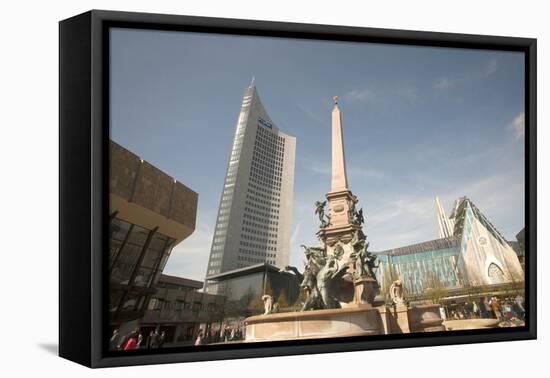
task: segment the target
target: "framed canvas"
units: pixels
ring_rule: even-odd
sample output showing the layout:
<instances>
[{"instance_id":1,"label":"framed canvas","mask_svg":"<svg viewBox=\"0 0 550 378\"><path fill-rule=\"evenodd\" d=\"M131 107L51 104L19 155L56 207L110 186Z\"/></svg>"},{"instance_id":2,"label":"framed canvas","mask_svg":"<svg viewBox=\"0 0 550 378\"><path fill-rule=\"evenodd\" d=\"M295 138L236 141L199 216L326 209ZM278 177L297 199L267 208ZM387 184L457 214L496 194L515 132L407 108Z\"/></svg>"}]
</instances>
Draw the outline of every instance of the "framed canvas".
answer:
<instances>
[{"instance_id":1,"label":"framed canvas","mask_svg":"<svg viewBox=\"0 0 550 378\"><path fill-rule=\"evenodd\" d=\"M146 364L534 339L536 335L536 39L179 16L94 10L60 22L60 262L59 355L90 367Z\"/></svg>"}]
</instances>

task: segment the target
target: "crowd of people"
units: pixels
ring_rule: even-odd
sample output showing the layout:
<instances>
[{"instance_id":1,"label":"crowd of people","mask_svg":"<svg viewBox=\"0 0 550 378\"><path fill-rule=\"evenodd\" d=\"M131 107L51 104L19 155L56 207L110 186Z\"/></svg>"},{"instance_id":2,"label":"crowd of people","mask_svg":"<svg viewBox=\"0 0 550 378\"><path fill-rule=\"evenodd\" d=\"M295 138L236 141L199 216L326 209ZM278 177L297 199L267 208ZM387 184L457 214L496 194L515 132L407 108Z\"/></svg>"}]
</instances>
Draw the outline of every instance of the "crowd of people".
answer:
<instances>
[{"instance_id":1,"label":"crowd of people","mask_svg":"<svg viewBox=\"0 0 550 378\"><path fill-rule=\"evenodd\" d=\"M524 320L525 315L524 298L518 294L515 298L509 297L500 300L497 296L488 297L484 297L477 300L467 301L448 308L447 318L456 320L478 318L493 318L502 321L514 318Z\"/></svg>"},{"instance_id":2,"label":"crowd of people","mask_svg":"<svg viewBox=\"0 0 550 378\"><path fill-rule=\"evenodd\" d=\"M490 318L498 319L500 321L507 321L515 319L524 320L525 316L524 298L519 294L515 297L507 297L500 299L495 296L481 298L447 306L445 317L449 319L459 320L463 319ZM110 339L110 350L128 351L142 348L152 349L161 348L165 342L166 336L165 332L155 329L146 336L142 333L139 327L127 334L121 335L118 329L114 330ZM193 345L197 346L209 344L244 340L245 337L244 326L241 324L234 326L227 324L223 324L218 328L211 327L207 332L201 327L194 338Z\"/></svg>"},{"instance_id":3,"label":"crowd of people","mask_svg":"<svg viewBox=\"0 0 550 378\"><path fill-rule=\"evenodd\" d=\"M241 325L234 326L230 326L227 324L223 325L218 329L211 328L209 332L205 332L201 327L198 332L194 345L202 345L206 344L226 342L244 340L244 327Z\"/></svg>"},{"instance_id":4,"label":"crowd of people","mask_svg":"<svg viewBox=\"0 0 550 378\"><path fill-rule=\"evenodd\" d=\"M127 351L141 349L154 349L163 347L166 337L165 331L160 332L156 329L152 331L146 337L139 327L126 334L122 335L118 329L114 329L110 339L110 351ZM230 326L226 324L217 329L212 328L209 332L205 332L203 328L199 329L192 344L196 346L217 343L244 340L244 329L243 325L234 326Z\"/></svg>"},{"instance_id":5,"label":"crowd of people","mask_svg":"<svg viewBox=\"0 0 550 378\"><path fill-rule=\"evenodd\" d=\"M122 336L117 328L114 330L110 339L110 350L115 351L115 350L124 351L134 350L142 348L154 349L162 347L166 339L166 335L164 331L159 333L157 329L151 331L144 341L144 336L139 327L129 333Z\"/></svg>"}]
</instances>

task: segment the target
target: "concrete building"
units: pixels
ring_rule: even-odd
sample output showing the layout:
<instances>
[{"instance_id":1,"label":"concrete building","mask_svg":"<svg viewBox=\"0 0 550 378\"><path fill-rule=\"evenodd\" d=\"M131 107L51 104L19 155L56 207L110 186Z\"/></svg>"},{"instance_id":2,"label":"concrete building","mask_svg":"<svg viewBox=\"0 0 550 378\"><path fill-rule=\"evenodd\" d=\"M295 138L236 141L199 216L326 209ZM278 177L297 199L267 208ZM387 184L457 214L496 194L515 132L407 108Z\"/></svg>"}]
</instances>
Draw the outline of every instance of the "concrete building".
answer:
<instances>
[{"instance_id":1,"label":"concrete building","mask_svg":"<svg viewBox=\"0 0 550 378\"><path fill-rule=\"evenodd\" d=\"M525 228L524 228L516 234L516 241L514 242L510 242L516 253L523 269L525 269Z\"/></svg>"},{"instance_id":2,"label":"concrete building","mask_svg":"<svg viewBox=\"0 0 550 378\"><path fill-rule=\"evenodd\" d=\"M109 322L113 328L119 328L121 333L125 333L139 324L139 319L144 316L149 300L156 292L155 286L165 266L173 247L189 236L194 231L198 197L197 193L111 140L110 147L110 219L108 271L109 275Z\"/></svg>"},{"instance_id":3,"label":"concrete building","mask_svg":"<svg viewBox=\"0 0 550 378\"><path fill-rule=\"evenodd\" d=\"M245 90L238 117L220 202L207 270L207 277L221 273L261 263L265 263L281 267L287 265L289 260L292 214L296 139L280 130L263 107L253 81L250 86Z\"/></svg>"},{"instance_id":4,"label":"concrete building","mask_svg":"<svg viewBox=\"0 0 550 378\"><path fill-rule=\"evenodd\" d=\"M521 284L524 280L524 273L518 257L511 246L496 228L468 197L463 197L455 201L451 214L448 218L437 198L436 207L438 234L443 238L384 251L376 252L380 263L377 275L383 291L395 280L400 279L409 297L424 297L435 291L445 292L447 296L458 295L472 288L484 288L479 293L488 292L508 286Z\"/></svg>"},{"instance_id":5,"label":"concrete building","mask_svg":"<svg viewBox=\"0 0 550 378\"><path fill-rule=\"evenodd\" d=\"M146 310L140 322L140 328L142 333L146 338L152 331L157 330L159 334L165 332L165 346L175 345L180 346L192 344L198 332L199 328L208 329L214 324L219 325L223 318L225 303L225 297L197 291L203 287L203 282L162 274L155 286L156 292L151 296Z\"/></svg>"}]
</instances>

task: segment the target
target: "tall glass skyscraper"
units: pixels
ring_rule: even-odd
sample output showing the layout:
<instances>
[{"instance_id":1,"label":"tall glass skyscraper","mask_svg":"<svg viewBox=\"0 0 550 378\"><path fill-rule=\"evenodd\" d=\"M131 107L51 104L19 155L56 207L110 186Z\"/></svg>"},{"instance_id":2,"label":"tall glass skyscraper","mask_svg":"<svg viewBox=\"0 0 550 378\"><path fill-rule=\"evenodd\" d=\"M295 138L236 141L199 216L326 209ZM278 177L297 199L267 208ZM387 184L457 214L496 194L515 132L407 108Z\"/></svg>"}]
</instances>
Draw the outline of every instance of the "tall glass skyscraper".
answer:
<instances>
[{"instance_id":1,"label":"tall glass skyscraper","mask_svg":"<svg viewBox=\"0 0 550 378\"><path fill-rule=\"evenodd\" d=\"M266 263L280 267L288 266L289 258L293 196L296 138L280 131L263 107L253 81L250 86L245 90L238 119L222 192L207 271L208 276L261 263Z\"/></svg>"}]
</instances>

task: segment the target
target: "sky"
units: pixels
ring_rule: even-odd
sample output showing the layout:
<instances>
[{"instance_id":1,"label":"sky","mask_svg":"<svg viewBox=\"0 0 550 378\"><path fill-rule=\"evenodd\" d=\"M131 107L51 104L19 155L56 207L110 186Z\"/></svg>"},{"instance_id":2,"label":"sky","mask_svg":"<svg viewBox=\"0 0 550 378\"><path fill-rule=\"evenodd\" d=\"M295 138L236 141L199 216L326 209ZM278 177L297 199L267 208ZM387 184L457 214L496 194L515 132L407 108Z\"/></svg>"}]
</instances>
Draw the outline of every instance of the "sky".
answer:
<instances>
[{"instance_id":1,"label":"sky","mask_svg":"<svg viewBox=\"0 0 550 378\"><path fill-rule=\"evenodd\" d=\"M280 130L297 137L293 217L290 264L301 267L303 259L301 244L315 245L318 226L313 205L330 190L332 97L337 94L341 111L349 188L358 197L365 214L365 230L372 252L437 239L434 198L438 195L448 215L454 200L467 195L508 240L515 240L515 236L524 226L524 53L513 52L238 36L124 29L114 29L111 34L111 138L199 194L196 229L192 235L175 247L165 268L164 273L200 280L205 276L224 177L243 93L253 76L263 105Z\"/></svg>"}]
</instances>

